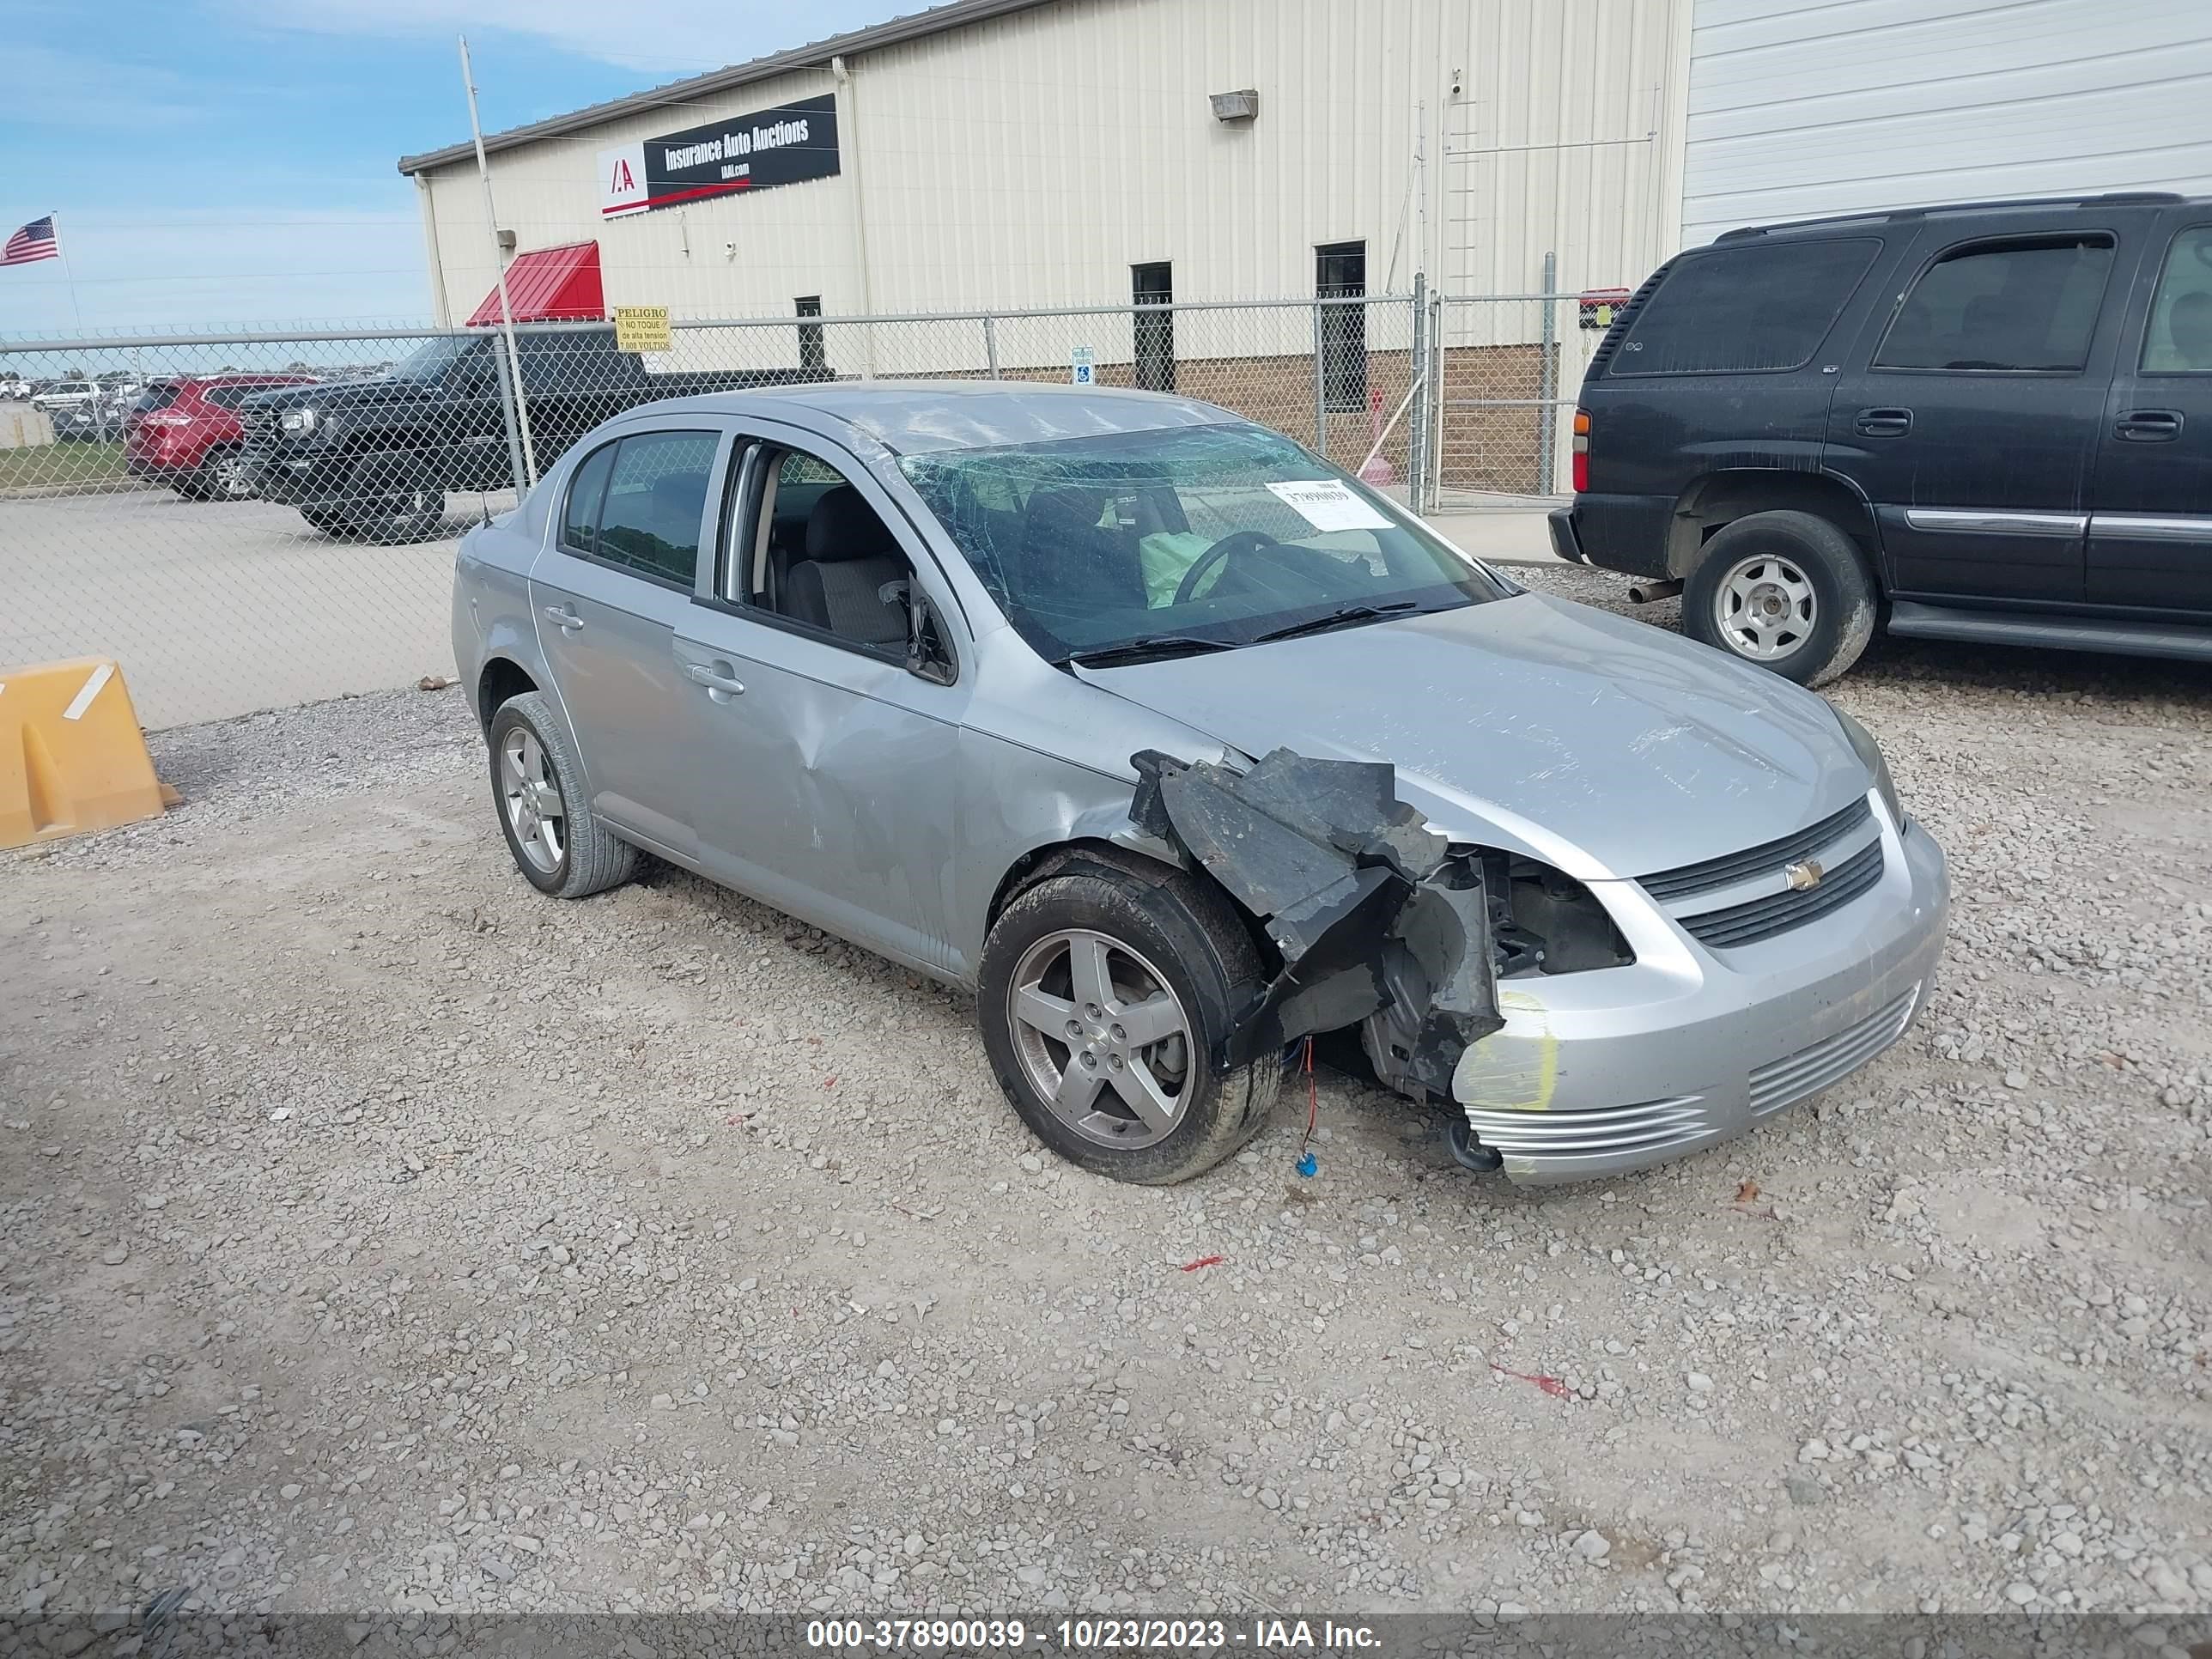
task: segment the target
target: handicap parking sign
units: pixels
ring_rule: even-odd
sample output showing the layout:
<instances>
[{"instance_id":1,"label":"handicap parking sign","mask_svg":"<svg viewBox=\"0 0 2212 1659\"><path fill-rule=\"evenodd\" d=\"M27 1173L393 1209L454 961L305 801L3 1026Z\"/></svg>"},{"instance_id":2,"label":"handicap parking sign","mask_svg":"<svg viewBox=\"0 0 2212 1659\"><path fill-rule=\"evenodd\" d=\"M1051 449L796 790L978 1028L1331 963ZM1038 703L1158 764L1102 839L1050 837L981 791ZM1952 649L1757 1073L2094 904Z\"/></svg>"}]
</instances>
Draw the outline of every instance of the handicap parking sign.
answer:
<instances>
[{"instance_id":1,"label":"handicap parking sign","mask_svg":"<svg viewBox=\"0 0 2212 1659\"><path fill-rule=\"evenodd\" d=\"M1095 356L1092 348L1086 346L1076 346L1072 352L1071 381L1073 385L1085 386L1095 384Z\"/></svg>"}]
</instances>

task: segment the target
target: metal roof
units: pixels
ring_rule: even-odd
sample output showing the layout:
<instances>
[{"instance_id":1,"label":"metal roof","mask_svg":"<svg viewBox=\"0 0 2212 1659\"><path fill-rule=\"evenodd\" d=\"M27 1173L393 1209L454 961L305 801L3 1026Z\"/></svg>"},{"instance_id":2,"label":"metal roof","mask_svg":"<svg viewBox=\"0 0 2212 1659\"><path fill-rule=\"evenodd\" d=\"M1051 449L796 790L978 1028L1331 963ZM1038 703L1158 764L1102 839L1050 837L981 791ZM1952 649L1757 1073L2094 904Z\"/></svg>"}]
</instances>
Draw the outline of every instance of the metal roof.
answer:
<instances>
[{"instance_id":1,"label":"metal roof","mask_svg":"<svg viewBox=\"0 0 2212 1659\"><path fill-rule=\"evenodd\" d=\"M599 248L595 240L526 251L510 263L505 272L509 310L515 323L604 319L605 316ZM502 323L497 283L466 321L467 327Z\"/></svg>"},{"instance_id":2,"label":"metal roof","mask_svg":"<svg viewBox=\"0 0 2212 1659\"><path fill-rule=\"evenodd\" d=\"M733 90L794 70L826 66L832 57L854 55L1049 3L1052 0L952 0L947 3L606 102L483 137L487 154L603 125L616 119ZM473 144L466 142L398 159L398 168L404 174L419 173L474 159Z\"/></svg>"}]
</instances>

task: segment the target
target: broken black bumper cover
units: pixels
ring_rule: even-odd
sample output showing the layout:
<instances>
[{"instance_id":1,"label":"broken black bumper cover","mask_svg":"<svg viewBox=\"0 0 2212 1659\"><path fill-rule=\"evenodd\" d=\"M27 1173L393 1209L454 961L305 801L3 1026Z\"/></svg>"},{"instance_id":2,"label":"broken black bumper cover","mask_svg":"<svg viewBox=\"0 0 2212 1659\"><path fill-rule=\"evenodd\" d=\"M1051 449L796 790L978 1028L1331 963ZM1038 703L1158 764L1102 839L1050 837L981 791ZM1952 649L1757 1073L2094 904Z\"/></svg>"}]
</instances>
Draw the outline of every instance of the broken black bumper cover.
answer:
<instances>
[{"instance_id":1,"label":"broken black bumper cover","mask_svg":"<svg viewBox=\"0 0 2212 1659\"><path fill-rule=\"evenodd\" d=\"M1131 757L1139 777L1130 814L1140 830L1177 847L1263 926L1281 955L1282 969L1249 1006L1237 1012L1212 1059L1224 1071L1308 1035L1367 1023L1368 1051L1383 1080L1406 1092L1449 1096L1453 1073L1465 1049L1503 1026L1497 1002L1491 908L1478 855L1457 851L1395 793L1395 768L1387 763L1314 760L1282 749L1273 751L1242 774L1210 763L1186 763L1152 750Z\"/></svg>"}]
</instances>

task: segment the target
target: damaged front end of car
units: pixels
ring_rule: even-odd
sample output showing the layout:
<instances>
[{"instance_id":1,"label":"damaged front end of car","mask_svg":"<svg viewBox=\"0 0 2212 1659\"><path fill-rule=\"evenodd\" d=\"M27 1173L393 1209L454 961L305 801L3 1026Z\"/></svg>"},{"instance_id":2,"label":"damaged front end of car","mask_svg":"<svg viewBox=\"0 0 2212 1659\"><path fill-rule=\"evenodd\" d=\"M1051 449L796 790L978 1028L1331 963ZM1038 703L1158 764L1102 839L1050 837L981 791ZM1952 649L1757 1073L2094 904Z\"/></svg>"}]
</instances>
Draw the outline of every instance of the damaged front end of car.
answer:
<instances>
[{"instance_id":1,"label":"damaged front end of car","mask_svg":"<svg viewBox=\"0 0 2212 1659\"><path fill-rule=\"evenodd\" d=\"M1129 815L1140 832L1176 848L1258 923L1279 959L1275 975L1232 1020L1212 1060L1224 1072L1317 1034L1354 1029L1380 1083L1416 1103L1453 1099L1455 1074L1466 1051L1504 1026L1498 981L1523 975L1617 965L1634 959L1625 939L1589 889L1557 871L1517 854L1451 841L1397 796L1392 764L1313 759L1279 748L1242 772L1212 763L1187 763L1152 750L1131 757L1139 778ZM1498 1159L1470 1139L1463 1115L1452 1113L1451 1149L1469 1168L1495 1169Z\"/></svg>"}]
</instances>

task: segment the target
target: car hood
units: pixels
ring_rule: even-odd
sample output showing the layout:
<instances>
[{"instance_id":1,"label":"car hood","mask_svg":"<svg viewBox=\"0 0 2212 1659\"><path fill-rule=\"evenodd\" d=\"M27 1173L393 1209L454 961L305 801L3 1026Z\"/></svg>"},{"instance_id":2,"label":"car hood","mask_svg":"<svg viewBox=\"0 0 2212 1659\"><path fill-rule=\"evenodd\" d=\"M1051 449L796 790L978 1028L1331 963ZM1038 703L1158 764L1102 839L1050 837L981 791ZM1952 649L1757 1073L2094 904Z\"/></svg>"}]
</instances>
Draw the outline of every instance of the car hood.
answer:
<instances>
[{"instance_id":1,"label":"car hood","mask_svg":"<svg viewBox=\"0 0 2212 1659\"><path fill-rule=\"evenodd\" d=\"M436 382L377 379L362 380L324 382L273 389L249 396L244 406L255 410L276 412L312 405L321 410L380 405L439 395L441 389Z\"/></svg>"},{"instance_id":2,"label":"car hood","mask_svg":"<svg viewBox=\"0 0 2212 1659\"><path fill-rule=\"evenodd\" d=\"M1546 595L1524 593L1510 599L1242 649L1082 672L1087 681L1255 757L1281 746L1317 758L1390 761L1397 769L1400 795L1447 835L1537 856L1583 881L1648 874L1760 844L1800 830L1863 796L1873 782L1826 702L1790 683L1661 629Z\"/></svg>"}]
</instances>

